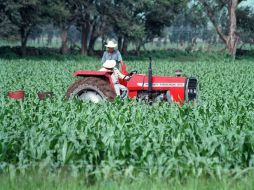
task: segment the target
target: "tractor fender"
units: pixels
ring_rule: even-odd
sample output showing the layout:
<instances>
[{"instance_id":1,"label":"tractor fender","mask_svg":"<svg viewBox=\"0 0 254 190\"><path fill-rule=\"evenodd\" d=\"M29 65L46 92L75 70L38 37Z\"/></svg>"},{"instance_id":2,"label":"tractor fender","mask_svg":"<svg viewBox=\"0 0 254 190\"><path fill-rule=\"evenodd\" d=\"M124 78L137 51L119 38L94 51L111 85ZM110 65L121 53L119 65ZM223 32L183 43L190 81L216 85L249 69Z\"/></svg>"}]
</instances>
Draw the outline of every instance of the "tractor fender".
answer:
<instances>
[{"instance_id":1,"label":"tractor fender","mask_svg":"<svg viewBox=\"0 0 254 190\"><path fill-rule=\"evenodd\" d=\"M86 78L87 77L95 77L108 81L108 82L113 89L115 90L114 85L112 81L111 74L112 74L111 72L103 71L89 71L80 70L76 71L73 75L75 77L79 76L80 77Z\"/></svg>"}]
</instances>

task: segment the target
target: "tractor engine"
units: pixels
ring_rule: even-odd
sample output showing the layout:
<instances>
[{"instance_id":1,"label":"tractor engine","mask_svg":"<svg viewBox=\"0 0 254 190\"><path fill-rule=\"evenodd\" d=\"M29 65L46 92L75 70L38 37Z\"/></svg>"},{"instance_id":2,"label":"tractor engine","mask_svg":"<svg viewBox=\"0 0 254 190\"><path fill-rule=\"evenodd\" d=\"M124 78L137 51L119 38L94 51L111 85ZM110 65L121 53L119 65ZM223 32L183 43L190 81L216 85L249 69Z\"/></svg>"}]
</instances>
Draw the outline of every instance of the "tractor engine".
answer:
<instances>
[{"instance_id":1,"label":"tractor engine","mask_svg":"<svg viewBox=\"0 0 254 190\"><path fill-rule=\"evenodd\" d=\"M148 91L138 91L137 96L137 100L140 101L150 102L149 101L155 102L159 102L166 101L170 103L172 102L172 101L169 91L154 91L149 93Z\"/></svg>"}]
</instances>

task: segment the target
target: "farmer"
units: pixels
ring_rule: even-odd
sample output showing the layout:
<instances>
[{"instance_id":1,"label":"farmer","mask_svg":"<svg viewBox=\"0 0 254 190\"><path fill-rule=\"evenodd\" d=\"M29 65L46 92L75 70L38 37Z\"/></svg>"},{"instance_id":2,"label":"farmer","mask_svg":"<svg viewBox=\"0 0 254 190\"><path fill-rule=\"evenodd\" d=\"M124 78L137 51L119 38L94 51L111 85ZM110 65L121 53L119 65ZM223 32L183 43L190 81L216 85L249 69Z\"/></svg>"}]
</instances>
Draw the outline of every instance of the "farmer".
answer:
<instances>
[{"instance_id":1,"label":"farmer","mask_svg":"<svg viewBox=\"0 0 254 190\"><path fill-rule=\"evenodd\" d=\"M117 46L117 44L112 41L108 41L106 45L105 46L107 47L107 51L104 52L102 58L101 62L102 64L105 63L106 60L115 60L116 62L116 67L119 68L119 63L123 64L123 62L121 54L119 51L120 50L115 49Z\"/></svg>"},{"instance_id":2,"label":"farmer","mask_svg":"<svg viewBox=\"0 0 254 190\"><path fill-rule=\"evenodd\" d=\"M116 61L114 60L106 60L103 64L103 68L102 68L98 71L103 71L112 72L111 76L112 80L113 83L115 88L116 94L117 96L121 96L121 98L127 98L128 94L128 89L124 86L119 83L119 78L122 79L129 81L131 77L129 76L123 75L116 67L115 69L116 63ZM122 95L121 93L122 91Z\"/></svg>"}]
</instances>

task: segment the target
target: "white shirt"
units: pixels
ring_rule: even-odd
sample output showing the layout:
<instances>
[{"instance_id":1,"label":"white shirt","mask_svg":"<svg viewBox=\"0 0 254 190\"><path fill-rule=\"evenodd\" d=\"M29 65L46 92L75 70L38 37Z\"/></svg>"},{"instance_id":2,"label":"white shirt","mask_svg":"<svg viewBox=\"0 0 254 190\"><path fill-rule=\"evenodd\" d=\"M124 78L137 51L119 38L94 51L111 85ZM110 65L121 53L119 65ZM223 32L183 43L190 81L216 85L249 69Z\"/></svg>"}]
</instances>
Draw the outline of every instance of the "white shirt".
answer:
<instances>
[{"instance_id":1,"label":"white shirt","mask_svg":"<svg viewBox=\"0 0 254 190\"><path fill-rule=\"evenodd\" d=\"M119 78L122 79L126 76L124 75L116 68L113 69L113 73L111 74L112 82L115 84L119 83ZM106 69L107 68L102 68L98 71L103 71L112 72L112 70Z\"/></svg>"}]
</instances>

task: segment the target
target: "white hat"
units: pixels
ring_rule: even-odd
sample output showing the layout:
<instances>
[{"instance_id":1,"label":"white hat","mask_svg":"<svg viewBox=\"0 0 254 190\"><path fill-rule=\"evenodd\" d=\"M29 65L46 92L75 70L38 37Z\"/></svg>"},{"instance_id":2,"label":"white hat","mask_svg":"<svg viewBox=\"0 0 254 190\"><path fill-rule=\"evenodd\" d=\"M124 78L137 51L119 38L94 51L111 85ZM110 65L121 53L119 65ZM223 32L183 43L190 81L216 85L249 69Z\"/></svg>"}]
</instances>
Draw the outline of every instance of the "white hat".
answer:
<instances>
[{"instance_id":1,"label":"white hat","mask_svg":"<svg viewBox=\"0 0 254 190\"><path fill-rule=\"evenodd\" d=\"M115 67L116 63L116 61L114 60L107 60L103 63L103 67L106 68L110 69Z\"/></svg>"},{"instance_id":2,"label":"white hat","mask_svg":"<svg viewBox=\"0 0 254 190\"><path fill-rule=\"evenodd\" d=\"M106 45L105 46L109 48L113 48L117 47L117 44L112 41L108 41Z\"/></svg>"}]
</instances>

